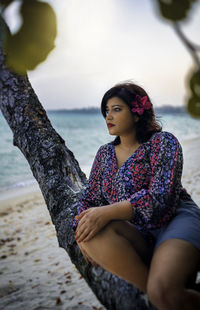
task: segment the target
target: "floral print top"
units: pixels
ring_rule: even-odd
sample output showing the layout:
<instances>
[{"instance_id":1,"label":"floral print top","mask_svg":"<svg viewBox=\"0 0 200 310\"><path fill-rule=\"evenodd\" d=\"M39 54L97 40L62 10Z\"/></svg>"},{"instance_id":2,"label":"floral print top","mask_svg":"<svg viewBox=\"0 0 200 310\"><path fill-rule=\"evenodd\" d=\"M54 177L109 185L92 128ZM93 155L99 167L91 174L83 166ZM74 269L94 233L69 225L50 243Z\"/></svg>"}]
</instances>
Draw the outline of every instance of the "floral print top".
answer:
<instances>
[{"instance_id":1,"label":"floral print top","mask_svg":"<svg viewBox=\"0 0 200 310\"><path fill-rule=\"evenodd\" d=\"M181 181L183 163L182 150L181 146L175 136L168 132L163 131L154 133L150 139L146 142L141 144L136 150L122 165L118 170L115 149L113 141L100 147L94 160L90 175L89 180L82 199L78 205L78 214L91 207L106 205L125 200L130 201L133 209L133 216L130 222L134 224L138 229L142 231L154 229L162 227L170 221L174 215L179 204L180 199L191 200L190 196L182 186ZM74 219L73 224L75 230L79 220Z\"/></svg>"}]
</instances>

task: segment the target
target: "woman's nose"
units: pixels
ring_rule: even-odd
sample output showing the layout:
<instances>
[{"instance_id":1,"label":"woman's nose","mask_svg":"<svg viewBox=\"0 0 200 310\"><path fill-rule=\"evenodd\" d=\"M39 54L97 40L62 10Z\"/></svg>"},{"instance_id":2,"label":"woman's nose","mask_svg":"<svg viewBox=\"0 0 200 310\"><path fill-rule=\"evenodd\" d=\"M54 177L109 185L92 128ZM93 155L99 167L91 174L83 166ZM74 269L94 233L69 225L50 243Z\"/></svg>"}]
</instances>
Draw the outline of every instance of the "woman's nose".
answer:
<instances>
[{"instance_id":1,"label":"woman's nose","mask_svg":"<svg viewBox=\"0 0 200 310\"><path fill-rule=\"evenodd\" d=\"M112 113L111 112L107 112L106 119L108 119L108 120L113 118Z\"/></svg>"}]
</instances>

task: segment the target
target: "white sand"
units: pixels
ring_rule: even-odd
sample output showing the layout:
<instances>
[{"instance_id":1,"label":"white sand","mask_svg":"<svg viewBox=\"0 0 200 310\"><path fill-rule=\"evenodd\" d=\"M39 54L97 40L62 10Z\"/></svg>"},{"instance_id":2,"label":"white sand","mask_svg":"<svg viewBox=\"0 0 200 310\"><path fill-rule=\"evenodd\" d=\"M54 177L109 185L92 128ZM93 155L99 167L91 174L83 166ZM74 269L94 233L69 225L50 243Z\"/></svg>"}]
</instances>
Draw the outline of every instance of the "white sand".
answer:
<instances>
[{"instance_id":1,"label":"white sand","mask_svg":"<svg viewBox=\"0 0 200 310\"><path fill-rule=\"evenodd\" d=\"M59 248L54 227L51 223L51 220L40 191L34 191L34 192L16 196L17 192L10 199L0 202L0 247L1 251L0 256L0 309L5 310L13 310L74 309L105 309L98 301L94 295L71 262L65 250Z\"/></svg>"},{"instance_id":2,"label":"white sand","mask_svg":"<svg viewBox=\"0 0 200 310\"><path fill-rule=\"evenodd\" d=\"M183 152L184 161L183 170L182 184L190 194L199 207L200 207L200 138L196 138L196 139L187 140L182 142Z\"/></svg>"},{"instance_id":3,"label":"white sand","mask_svg":"<svg viewBox=\"0 0 200 310\"><path fill-rule=\"evenodd\" d=\"M59 248L54 227L51 222L44 200L37 186L34 185L25 189L9 191L0 196L0 247L1 251L0 256L0 309L5 310L15 310L74 309L105 309L98 301L84 280L71 262L67 254L63 249ZM200 139L194 139L182 143L185 161L183 175L183 185L192 196L196 203L200 206L200 157L199 153L200 147Z\"/></svg>"}]
</instances>

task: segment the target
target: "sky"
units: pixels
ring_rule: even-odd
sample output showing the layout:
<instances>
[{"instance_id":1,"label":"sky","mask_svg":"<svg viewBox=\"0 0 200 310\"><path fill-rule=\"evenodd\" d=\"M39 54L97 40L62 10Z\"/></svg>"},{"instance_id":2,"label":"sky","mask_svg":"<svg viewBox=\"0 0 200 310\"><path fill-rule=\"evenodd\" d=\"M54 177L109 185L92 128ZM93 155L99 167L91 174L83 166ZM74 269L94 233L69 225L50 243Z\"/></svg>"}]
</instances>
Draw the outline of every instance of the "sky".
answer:
<instances>
[{"instance_id":1,"label":"sky","mask_svg":"<svg viewBox=\"0 0 200 310\"><path fill-rule=\"evenodd\" d=\"M145 88L155 106L170 105L179 106L184 104L186 95L185 79L193 63L190 55L175 33L170 23L160 18L154 1L150 0L50 0L49 2L54 9L57 17L58 31L55 48L50 54L45 62L41 64L33 71L28 72L29 79L44 108L49 110L91 107L99 107L104 93L118 82L129 80ZM197 31L200 27L200 1L194 7L187 22L181 24L183 31L193 42L200 43ZM7 10L6 18L12 32L16 32L21 20L17 16L18 5L16 0Z\"/></svg>"}]
</instances>

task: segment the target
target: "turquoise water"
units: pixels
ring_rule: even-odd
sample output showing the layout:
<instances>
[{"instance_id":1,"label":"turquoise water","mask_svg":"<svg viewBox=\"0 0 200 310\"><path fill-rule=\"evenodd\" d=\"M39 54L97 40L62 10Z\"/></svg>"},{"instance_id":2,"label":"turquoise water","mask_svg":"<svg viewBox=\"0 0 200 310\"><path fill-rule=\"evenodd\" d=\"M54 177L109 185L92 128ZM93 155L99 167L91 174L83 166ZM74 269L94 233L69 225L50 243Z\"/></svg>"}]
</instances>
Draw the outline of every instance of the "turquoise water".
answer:
<instances>
[{"instance_id":1,"label":"turquoise water","mask_svg":"<svg viewBox=\"0 0 200 310\"><path fill-rule=\"evenodd\" d=\"M50 111L47 113L53 126L65 141L67 146L74 154L84 172L88 175L94 157L99 146L113 140L113 137L109 136L105 122L100 113L92 114L73 113L63 112L62 113ZM4 191L8 188L21 187L35 182L27 162L23 155L17 147L13 146L13 142L12 133L4 117L0 113L0 191ZM200 120L196 120L192 118L187 114L167 114L162 116L163 130L170 131L181 141L200 136Z\"/></svg>"}]
</instances>

